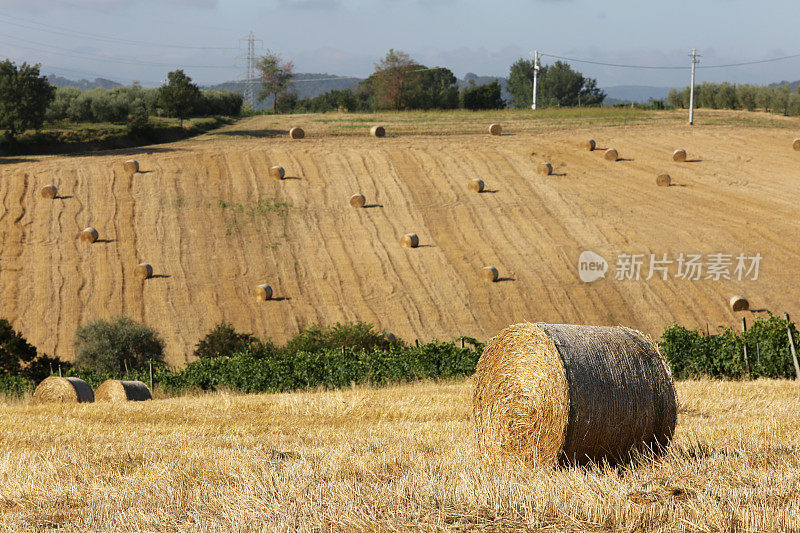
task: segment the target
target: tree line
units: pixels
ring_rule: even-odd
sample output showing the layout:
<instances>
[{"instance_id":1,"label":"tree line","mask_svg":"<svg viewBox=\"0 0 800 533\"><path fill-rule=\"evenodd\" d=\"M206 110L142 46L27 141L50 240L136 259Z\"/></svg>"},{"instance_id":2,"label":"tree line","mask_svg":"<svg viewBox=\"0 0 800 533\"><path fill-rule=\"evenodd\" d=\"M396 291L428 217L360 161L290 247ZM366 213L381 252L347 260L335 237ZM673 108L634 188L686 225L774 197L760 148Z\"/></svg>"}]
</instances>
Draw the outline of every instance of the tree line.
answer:
<instances>
[{"instance_id":1,"label":"tree line","mask_svg":"<svg viewBox=\"0 0 800 533\"><path fill-rule=\"evenodd\" d=\"M699 108L722 109L736 109L752 111L759 109L763 111L795 116L800 115L800 88L794 92L787 83L776 86L762 86L747 84L732 84L727 82L717 83L705 82L695 86L695 98L694 105ZM683 90L673 89L668 93L667 104L675 108L689 108L690 88L686 86Z\"/></svg>"}]
</instances>

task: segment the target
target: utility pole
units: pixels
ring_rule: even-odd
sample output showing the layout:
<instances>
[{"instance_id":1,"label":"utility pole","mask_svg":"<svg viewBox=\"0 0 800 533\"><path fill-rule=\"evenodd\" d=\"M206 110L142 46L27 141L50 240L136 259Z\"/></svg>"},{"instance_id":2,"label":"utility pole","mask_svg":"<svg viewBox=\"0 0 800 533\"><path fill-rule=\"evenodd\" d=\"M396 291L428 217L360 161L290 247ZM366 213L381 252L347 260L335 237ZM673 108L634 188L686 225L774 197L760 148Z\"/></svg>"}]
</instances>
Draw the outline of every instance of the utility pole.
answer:
<instances>
[{"instance_id":1,"label":"utility pole","mask_svg":"<svg viewBox=\"0 0 800 533\"><path fill-rule=\"evenodd\" d=\"M532 104L531 109L536 111L537 107L537 90L538 74L540 69L539 62L539 56L538 50L534 52L533 82L532 97Z\"/></svg>"},{"instance_id":2,"label":"utility pole","mask_svg":"<svg viewBox=\"0 0 800 533\"><path fill-rule=\"evenodd\" d=\"M698 57L701 57L697 54L697 50L693 48L690 53L691 61L691 74L690 93L689 116L689 125L693 125L694 105L694 97L695 77L695 73L696 65L699 61Z\"/></svg>"},{"instance_id":3,"label":"utility pole","mask_svg":"<svg viewBox=\"0 0 800 533\"><path fill-rule=\"evenodd\" d=\"M255 44L257 40L263 44L261 39L256 39L252 30L247 37L240 39L240 41L246 41L247 45L247 53L244 57L246 64L246 70L245 85L243 93L244 99L251 109L255 108L256 65Z\"/></svg>"}]
</instances>

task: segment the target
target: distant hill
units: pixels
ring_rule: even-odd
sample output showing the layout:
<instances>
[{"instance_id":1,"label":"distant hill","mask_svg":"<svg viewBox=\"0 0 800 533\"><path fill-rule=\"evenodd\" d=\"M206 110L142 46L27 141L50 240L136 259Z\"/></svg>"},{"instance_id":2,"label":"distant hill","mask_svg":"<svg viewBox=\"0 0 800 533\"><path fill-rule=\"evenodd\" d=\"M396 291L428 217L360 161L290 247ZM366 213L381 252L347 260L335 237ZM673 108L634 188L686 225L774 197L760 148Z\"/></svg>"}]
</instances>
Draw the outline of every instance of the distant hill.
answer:
<instances>
[{"instance_id":1,"label":"distant hill","mask_svg":"<svg viewBox=\"0 0 800 533\"><path fill-rule=\"evenodd\" d=\"M93 81L82 79L77 81L54 75L51 74L47 76L49 83L57 87L75 87L83 90L95 88L99 87L107 89L112 89L121 86L122 84L103 78L97 78Z\"/></svg>"},{"instance_id":2,"label":"distant hill","mask_svg":"<svg viewBox=\"0 0 800 533\"><path fill-rule=\"evenodd\" d=\"M619 86L604 87L603 90L608 94L604 105L614 105L618 103L646 103L651 99L655 100L666 99L671 88L669 87L644 86L634 85L623 85Z\"/></svg>"},{"instance_id":3,"label":"distant hill","mask_svg":"<svg viewBox=\"0 0 800 533\"><path fill-rule=\"evenodd\" d=\"M770 84L769 87L777 87L783 85L787 85L787 83L792 91L797 91L800 86L800 80L791 82L784 80L783 81L775 83Z\"/></svg>"}]
</instances>

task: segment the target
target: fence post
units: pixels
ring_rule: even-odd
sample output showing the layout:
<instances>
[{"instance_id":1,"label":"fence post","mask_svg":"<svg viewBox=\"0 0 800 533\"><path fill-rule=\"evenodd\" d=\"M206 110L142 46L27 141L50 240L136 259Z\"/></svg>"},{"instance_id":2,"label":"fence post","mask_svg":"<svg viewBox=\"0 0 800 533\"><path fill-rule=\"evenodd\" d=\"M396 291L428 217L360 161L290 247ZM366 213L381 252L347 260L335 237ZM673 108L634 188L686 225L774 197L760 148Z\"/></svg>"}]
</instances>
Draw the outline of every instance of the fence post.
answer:
<instances>
[{"instance_id":1,"label":"fence post","mask_svg":"<svg viewBox=\"0 0 800 533\"><path fill-rule=\"evenodd\" d=\"M750 367L748 358L746 341L744 335L742 335L743 349L745 363L746 367L746 372L750 378ZM746 321L746 317L742 317L742 330L743 334L746 333L747 329Z\"/></svg>"},{"instance_id":2,"label":"fence post","mask_svg":"<svg viewBox=\"0 0 800 533\"><path fill-rule=\"evenodd\" d=\"M419 339L415 339L415 344L418 349L419 346Z\"/></svg>"},{"instance_id":3,"label":"fence post","mask_svg":"<svg viewBox=\"0 0 800 533\"><path fill-rule=\"evenodd\" d=\"M53 369L52 362L49 363L50 371L50 376L53 376Z\"/></svg>"},{"instance_id":4,"label":"fence post","mask_svg":"<svg viewBox=\"0 0 800 533\"><path fill-rule=\"evenodd\" d=\"M789 344L793 360L793 362L796 374L796 380L800 380L800 364L798 364L798 360L795 347L793 338L791 332L790 323L791 325L789 314L785 312L785 316L787 321L787 333L789 340Z\"/></svg>"},{"instance_id":5,"label":"fence post","mask_svg":"<svg viewBox=\"0 0 800 533\"><path fill-rule=\"evenodd\" d=\"M59 376L59 377L63 377L62 375L62 371L60 363L58 366Z\"/></svg>"},{"instance_id":6,"label":"fence post","mask_svg":"<svg viewBox=\"0 0 800 533\"><path fill-rule=\"evenodd\" d=\"M149 362L148 360L149 366L149 381L150 389L152 392L153 388L153 375L152 364L152 360L150 360Z\"/></svg>"}]
</instances>

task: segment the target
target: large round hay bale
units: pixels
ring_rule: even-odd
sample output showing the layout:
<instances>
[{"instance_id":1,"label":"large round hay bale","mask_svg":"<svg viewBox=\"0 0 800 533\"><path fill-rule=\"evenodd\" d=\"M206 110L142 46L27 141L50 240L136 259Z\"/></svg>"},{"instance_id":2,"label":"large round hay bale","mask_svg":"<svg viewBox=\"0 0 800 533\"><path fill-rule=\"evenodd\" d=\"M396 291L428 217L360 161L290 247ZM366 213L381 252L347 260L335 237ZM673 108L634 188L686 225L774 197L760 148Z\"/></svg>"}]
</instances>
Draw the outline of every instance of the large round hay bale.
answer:
<instances>
[{"instance_id":1,"label":"large round hay bale","mask_svg":"<svg viewBox=\"0 0 800 533\"><path fill-rule=\"evenodd\" d=\"M750 306L749 307L749 302L744 296L740 295L736 295L730 298L730 307L733 312L748 311Z\"/></svg>"},{"instance_id":2,"label":"large round hay bale","mask_svg":"<svg viewBox=\"0 0 800 533\"><path fill-rule=\"evenodd\" d=\"M677 414L675 389L668 366L654 343L642 333L628 328L573 325L557 325L522 323L505 328L487 344L477 365L473 403L473 411L479 445L486 457L507 464L520 460L530 465L580 464L605 460L612 463L630 460L634 453L649 450L659 452L669 444L675 429Z\"/></svg>"},{"instance_id":3,"label":"large round hay bale","mask_svg":"<svg viewBox=\"0 0 800 533\"><path fill-rule=\"evenodd\" d=\"M662 173L657 176L656 183L659 186L663 186L667 187L671 185L671 178L669 174L665 173Z\"/></svg>"},{"instance_id":4,"label":"large round hay bale","mask_svg":"<svg viewBox=\"0 0 800 533\"><path fill-rule=\"evenodd\" d=\"M370 135L377 138L381 138L385 137L386 134L385 129L383 126L373 126L370 130Z\"/></svg>"},{"instance_id":5,"label":"large round hay bale","mask_svg":"<svg viewBox=\"0 0 800 533\"><path fill-rule=\"evenodd\" d=\"M484 191L485 186L483 180L479 179L472 179L468 185L468 190L479 193Z\"/></svg>"},{"instance_id":6,"label":"large round hay bale","mask_svg":"<svg viewBox=\"0 0 800 533\"><path fill-rule=\"evenodd\" d=\"M619 159L619 155L617 151L618 150L611 148L613 149L607 149L604 154L604 158L609 161L616 161Z\"/></svg>"},{"instance_id":7,"label":"large round hay bale","mask_svg":"<svg viewBox=\"0 0 800 533\"><path fill-rule=\"evenodd\" d=\"M67 377L51 376L42 381L36 388L33 395L33 404L50 403L73 403L94 402L94 394L90 386L81 379L73 377Z\"/></svg>"},{"instance_id":8,"label":"large round hay bale","mask_svg":"<svg viewBox=\"0 0 800 533\"><path fill-rule=\"evenodd\" d=\"M596 146L596 142L592 139L589 139L582 143L583 148L589 151L591 151L595 150Z\"/></svg>"},{"instance_id":9,"label":"large round hay bale","mask_svg":"<svg viewBox=\"0 0 800 533\"><path fill-rule=\"evenodd\" d=\"M491 124L489 128L489 131L491 135L498 136L502 134L502 126L499 124L494 123L496 124Z\"/></svg>"},{"instance_id":10,"label":"large round hay bale","mask_svg":"<svg viewBox=\"0 0 800 533\"><path fill-rule=\"evenodd\" d=\"M674 162L685 162L687 158L687 154L685 150L681 149L678 149L673 152L672 158Z\"/></svg>"},{"instance_id":11,"label":"large round hay bale","mask_svg":"<svg viewBox=\"0 0 800 533\"><path fill-rule=\"evenodd\" d=\"M128 381L114 380L110 379L103 382L98 388L95 393L95 401L119 402L130 401L144 401L152 399L151 391L146 384L140 381Z\"/></svg>"},{"instance_id":12,"label":"large round hay bale","mask_svg":"<svg viewBox=\"0 0 800 533\"><path fill-rule=\"evenodd\" d=\"M793 149L796 151L800 151L800 138L796 139L795 139L793 143Z\"/></svg>"},{"instance_id":13,"label":"large round hay bale","mask_svg":"<svg viewBox=\"0 0 800 533\"><path fill-rule=\"evenodd\" d=\"M40 190L40 194L43 198L52 199L56 198L58 194L58 191L56 186L52 184L48 184Z\"/></svg>"},{"instance_id":14,"label":"large round hay bale","mask_svg":"<svg viewBox=\"0 0 800 533\"><path fill-rule=\"evenodd\" d=\"M414 248L418 247L419 243L419 237L414 233L404 234L401 240L401 246L408 248Z\"/></svg>"},{"instance_id":15,"label":"large round hay bale","mask_svg":"<svg viewBox=\"0 0 800 533\"><path fill-rule=\"evenodd\" d=\"M499 273L496 267L490 266L486 266L481 269L481 276L485 281L492 282L496 282L499 277Z\"/></svg>"},{"instance_id":16,"label":"large round hay bale","mask_svg":"<svg viewBox=\"0 0 800 533\"><path fill-rule=\"evenodd\" d=\"M294 127L290 129L289 134L291 139L303 139L305 135L305 133L303 129L298 127Z\"/></svg>"},{"instance_id":17,"label":"large round hay bale","mask_svg":"<svg viewBox=\"0 0 800 533\"><path fill-rule=\"evenodd\" d=\"M135 273L138 278L143 279L150 279L153 275L153 268L150 264L146 263L140 263L135 269Z\"/></svg>"},{"instance_id":18,"label":"large round hay bale","mask_svg":"<svg viewBox=\"0 0 800 533\"><path fill-rule=\"evenodd\" d=\"M99 237L98 231L92 227L87 227L81 232L80 236L80 240L84 242L93 243L97 241Z\"/></svg>"},{"instance_id":19,"label":"large round hay bale","mask_svg":"<svg viewBox=\"0 0 800 533\"><path fill-rule=\"evenodd\" d=\"M276 180L282 180L285 176L285 171L283 167L279 166L272 166L269 170L269 176Z\"/></svg>"},{"instance_id":20,"label":"large round hay bale","mask_svg":"<svg viewBox=\"0 0 800 533\"><path fill-rule=\"evenodd\" d=\"M137 161L135 160L128 160L124 162L123 167L126 172L131 173L137 173L139 170L139 165Z\"/></svg>"},{"instance_id":21,"label":"large round hay bale","mask_svg":"<svg viewBox=\"0 0 800 533\"><path fill-rule=\"evenodd\" d=\"M366 202L365 198L363 194L355 194L350 197L349 203L353 207L358 208L362 208L365 206Z\"/></svg>"},{"instance_id":22,"label":"large round hay bale","mask_svg":"<svg viewBox=\"0 0 800 533\"><path fill-rule=\"evenodd\" d=\"M261 284L256 286L254 290L254 295L257 301L266 301L272 299L273 291L270 285L265 284Z\"/></svg>"},{"instance_id":23,"label":"large round hay bale","mask_svg":"<svg viewBox=\"0 0 800 533\"><path fill-rule=\"evenodd\" d=\"M537 172L541 175L543 175L547 176L552 174L553 170L553 168L551 164L547 162L543 162L538 164L537 168Z\"/></svg>"}]
</instances>

